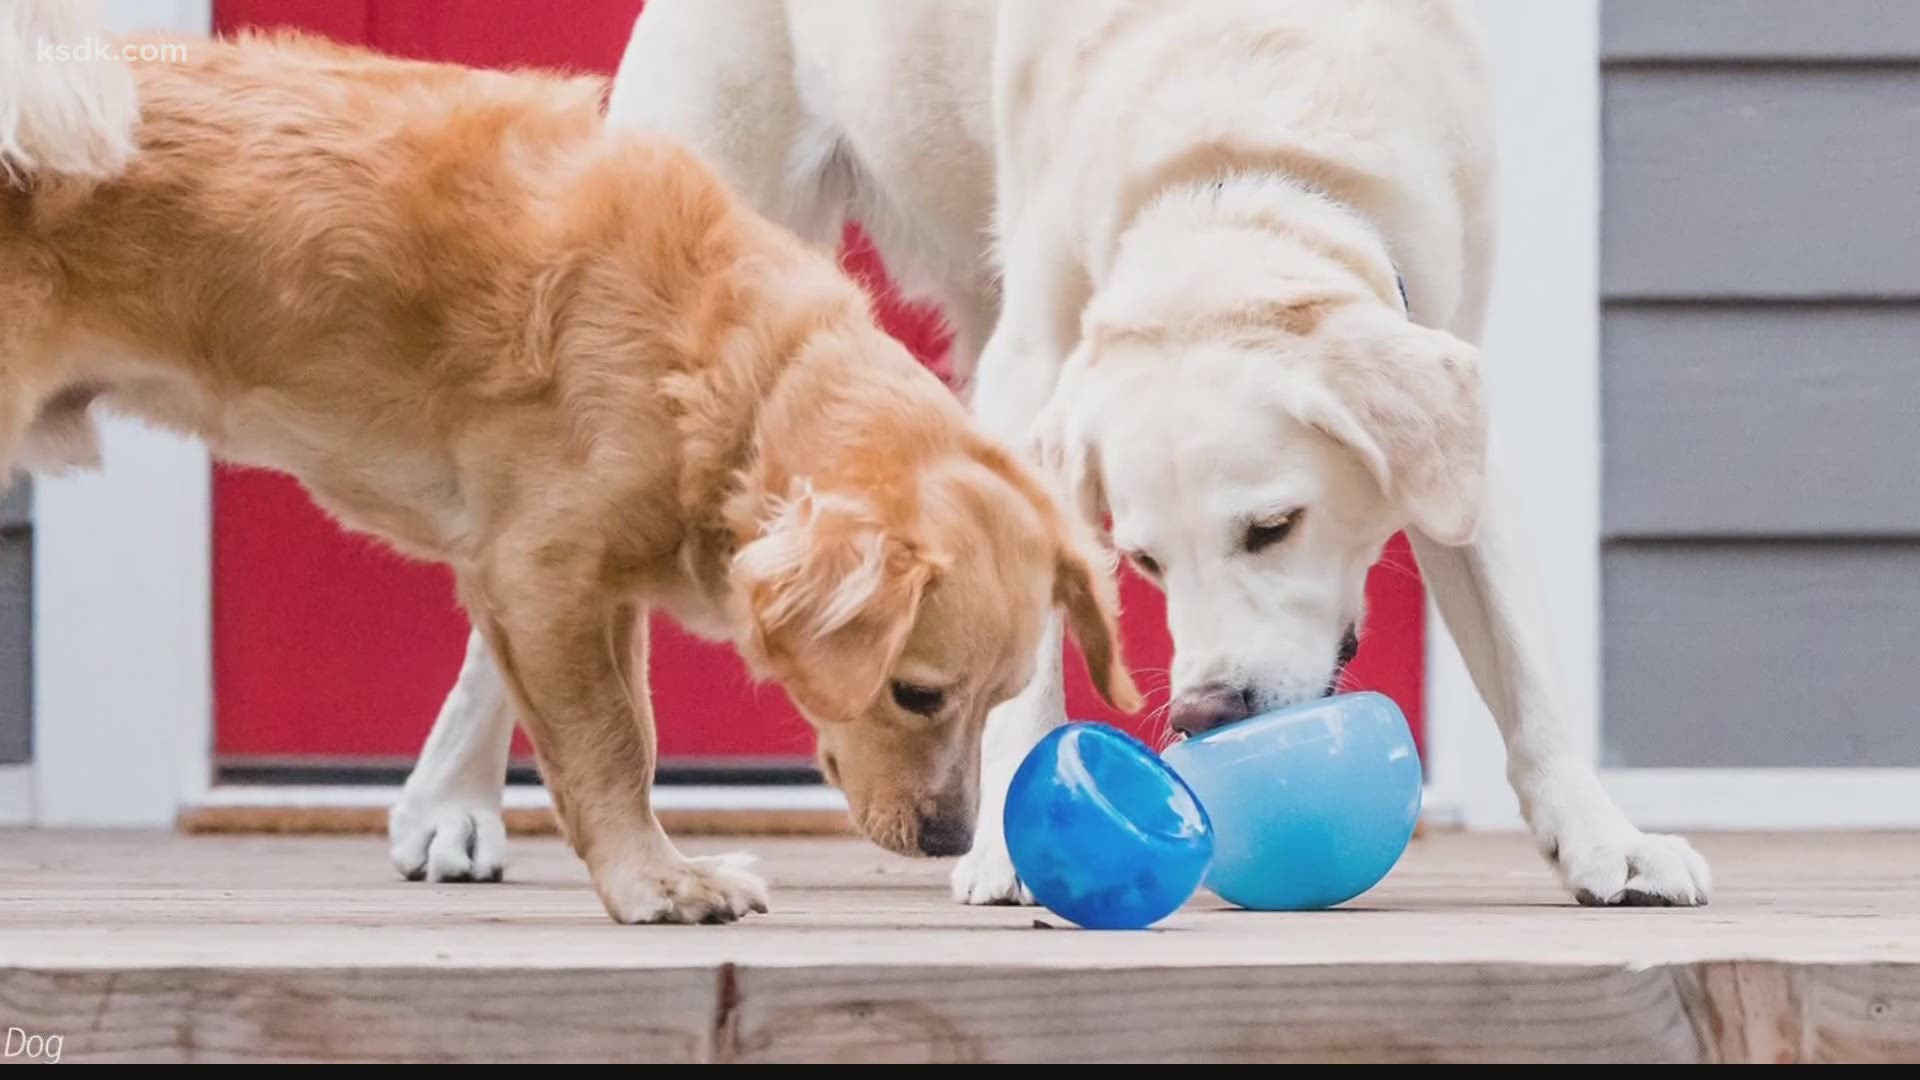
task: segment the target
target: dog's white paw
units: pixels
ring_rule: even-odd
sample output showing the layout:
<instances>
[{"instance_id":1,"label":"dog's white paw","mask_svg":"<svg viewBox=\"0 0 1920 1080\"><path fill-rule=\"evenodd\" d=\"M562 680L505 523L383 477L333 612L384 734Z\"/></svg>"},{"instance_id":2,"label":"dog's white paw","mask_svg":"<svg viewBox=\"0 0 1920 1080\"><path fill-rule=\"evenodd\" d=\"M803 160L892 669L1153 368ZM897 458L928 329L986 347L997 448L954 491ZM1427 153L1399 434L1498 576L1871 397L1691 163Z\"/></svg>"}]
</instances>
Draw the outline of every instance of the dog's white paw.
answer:
<instances>
[{"instance_id":1,"label":"dog's white paw","mask_svg":"<svg viewBox=\"0 0 1920 1080\"><path fill-rule=\"evenodd\" d=\"M1711 888L1710 871L1705 860L1683 837L1642 833L1637 830L1596 844L1561 843L1555 861L1563 879L1581 904L1595 906L1695 906L1707 904Z\"/></svg>"},{"instance_id":2,"label":"dog's white paw","mask_svg":"<svg viewBox=\"0 0 1920 1080\"><path fill-rule=\"evenodd\" d=\"M1589 768L1542 769L1514 784L1541 852L1555 867L1563 883L1581 904L1592 906L1697 906L1707 904L1712 882L1707 861L1682 837L1643 833L1622 814Z\"/></svg>"},{"instance_id":3,"label":"dog's white paw","mask_svg":"<svg viewBox=\"0 0 1920 1080\"><path fill-rule=\"evenodd\" d=\"M958 861L952 872L950 881L953 898L960 903L971 905L1034 905L1035 898L1020 879L1003 842L989 841L983 836L970 851Z\"/></svg>"},{"instance_id":4,"label":"dog's white paw","mask_svg":"<svg viewBox=\"0 0 1920 1080\"><path fill-rule=\"evenodd\" d=\"M1592 906L1695 906L1707 904L1711 888L1710 870L1705 859L1682 837L1644 833L1627 826L1599 831L1596 835L1562 834L1548 841L1546 851L1567 886L1581 904Z\"/></svg>"},{"instance_id":5,"label":"dog's white paw","mask_svg":"<svg viewBox=\"0 0 1920 1080\"><path fill-rule=\"evenodd\" d=\"M409 880L435 882L496 882L502 879L507 835L499 808L474 801L403 798L389 813L390 856L397 869Z\"/></svg>"},{"instance_id":6,"label":"dog's white paw","mask_svg":"<svg viewBox=\"0 0 1920 1080\"><path fill-rule=\"evenodd\" d=\"M742 852L724 855L642 865L630 870L609 867L596 883L610 916L622 924L663 923L726 923L750 913L768 912L768 890L763 880L750 869L755 860Z\"/></svg>"}]
</instances>

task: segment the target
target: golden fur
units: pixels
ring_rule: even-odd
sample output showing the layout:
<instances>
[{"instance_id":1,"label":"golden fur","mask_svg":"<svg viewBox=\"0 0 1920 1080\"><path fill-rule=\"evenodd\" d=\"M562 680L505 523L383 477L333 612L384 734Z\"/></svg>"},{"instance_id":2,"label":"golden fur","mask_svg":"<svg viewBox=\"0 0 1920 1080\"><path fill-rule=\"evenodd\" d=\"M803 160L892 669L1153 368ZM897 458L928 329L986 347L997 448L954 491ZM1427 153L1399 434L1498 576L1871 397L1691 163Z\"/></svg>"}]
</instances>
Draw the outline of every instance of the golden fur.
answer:
<instances>
[{"instance_id":1,"label":"golden fur","mask_svg":"<svg viewBox=\"0 0 1920 1080\"><path fill-rule=\"evenodd\" d=\"M132 158L107 178L24 167L0 195L0 469L88 464L97 454L88 407L100 404L203 437L222 459L291 472L340 522L455 570L463 605L489 644L536 745L564 827L620 921L727 919L764 906L763 888L735 862L683 859L648 809L655 746L645 675L644 608L660 605L697 631L734 640L758 669L779 679L820 731L823 759L870 837L897 850L934 849L971 833L983 717L1027 680L1048 610L1062 607L1108 700L1137 702L1117 649L1112 589L1071 521L1013 458L977 433L947 390L875 326L865 296L829 259L743 208L694 157L670 141L602 132L600 82L405 62L292 37L190 44L186 62L133 64L141 111ZM913 715L895 701L920 686L944 693L935 716Z\"/></svg>"}]
</instances>

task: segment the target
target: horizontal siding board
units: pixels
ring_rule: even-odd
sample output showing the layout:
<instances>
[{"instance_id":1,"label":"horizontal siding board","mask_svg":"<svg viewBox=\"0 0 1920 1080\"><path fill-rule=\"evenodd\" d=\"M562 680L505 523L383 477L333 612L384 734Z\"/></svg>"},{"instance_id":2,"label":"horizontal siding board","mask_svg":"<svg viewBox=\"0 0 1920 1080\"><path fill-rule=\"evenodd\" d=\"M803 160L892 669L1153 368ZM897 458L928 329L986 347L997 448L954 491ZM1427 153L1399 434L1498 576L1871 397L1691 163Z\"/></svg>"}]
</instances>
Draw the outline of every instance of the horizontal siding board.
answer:
<instances>
[{"instance_id":1,"label":"horizontal siding board","mask_svg":"<svg viewBox=\"0 0 1920 1080\"><path fill-rule=\"evenodd\" d=\"M1605 755L1610 765L1642 767L1920 767L1920 723L1914 722L1915 657L1920 655L1920 544L1724 543L1609 544L1603 551L1604 604Z\"/></svg>"},{"instance_id":2,"label":"horizontal siding board","mask_svg":"<svg viewBox=\"0 0 1920 1080\"><path fill-rule=\"evenodd\" d=\"M1920 536L1920 306L1787 305L1610 305L1603 314L1604 527L1606 536Z\"/></svg>"},{"instance_id":3,"label":"horizontal siding board","mask_svg":"<svg viewBox=\"0 0 1920 1080\"><path fill-rule=\"evenodd\" d=\"M26 524L30 515L30 483L23 478L19 478L0 497L0 528L10 528Z\"/></svg>"},{"instance_id":4,"label":"horizontal siding board","mask_svg":"<svg viewBox=\"0 0 1920 1080\"><path fill-rule=\"evenodd\" d=\"M1912 0L1603 0L1601 7L1601 54L1606 61L1884 61L1920 59L1920 4Z\"/></svg>"},{"instance_id":5,"label":"horizontal siding board","mask_svg":"<svg viewBox=\"0 0 1920 1080\"><path fill-rule=\"evenodd\" d=\"M0 765L28 761L30 746L31 707L30 686L31 657L30 570L30 542L24 533L16 531L0 534Z\"/></svg>"},{"instance_id":6,"label":"horizontal siding board","mask_svg":"<svg viewBox=\"0 0 1920 1080\"><path fill-rule=\"evenodd\" d=\"M1920 165L1920 66L1889 68L1719 68L1629 69L1607 73L1604 89L1602 276L1604 294L1614 298L1920 298L1920 212L1916 212L1915 177Z\"/></svg>"}]
</instances>

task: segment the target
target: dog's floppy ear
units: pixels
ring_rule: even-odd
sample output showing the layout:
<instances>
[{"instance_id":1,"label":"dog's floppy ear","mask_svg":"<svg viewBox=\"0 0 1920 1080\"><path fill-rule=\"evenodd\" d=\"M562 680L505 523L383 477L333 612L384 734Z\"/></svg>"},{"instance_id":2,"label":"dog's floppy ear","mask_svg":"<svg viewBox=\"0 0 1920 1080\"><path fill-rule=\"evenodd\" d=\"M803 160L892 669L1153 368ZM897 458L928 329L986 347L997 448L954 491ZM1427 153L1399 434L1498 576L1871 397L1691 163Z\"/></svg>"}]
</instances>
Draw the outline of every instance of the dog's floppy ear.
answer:
<instances>
[{"instance_id":1,"label":"dog's floppy ear","mask_svg":"<svg viewBox=\"0 0 1920 1080\"><path fill-rule=\"evenodd\" d=\"M1109 704L1126 713L1139 709L1142 699L1123 660L1118 619L1119 604L1114 579L1117 561L1106 539L1109 510L1097 447L1075 421L1071 405L1075 399L1070 377L1079 366L1070 359L1069 369L1031 431L1031 446L1047 486L1057 494L1072 516L1056 523L1056 571L1054 602L1065 614L1069 632L1079 646L1097 690Z\"/></svg>"},{"instance_id":2,"label":"dog's floppy ear","mask_svg":"<svg viewBox=\"0 0 1920 1080\"><path fill-rule=\"evenodd\" d=\"M759 536L736 553L733 578L748 607L748 631L741 647L749 661L781 682L797 706L818 722L852 719L875 700L906 645L926 589L937 569L937 562L887 532L870 505L857 497L804 492L782 502Z\"/></svg>"},{"instance_id":3,"label":"dog's floppy ear","mask_svg":"<svg viewBox=\"0 0 1920 1080\"><path fill-rule=\"evenodd\" d=\"M1124 662L1118 618L1119 603L1111 565L1101 568L1083 552L1093 545L1077 543L1074 535L1082 531L1069 527L1060 539L1055 571L1054 602L1065 614L1068 630L1079 647L1095 687L1108 704L1127 714L1139 709L1143 700Z\"/></svg>"},{"instance_id":4,"label":"dog's floppy ear","mask_svg":"<svg viewBox=\"0 0 1920 1080\"><path fill-rule=\"evenodd\" d=\"M1337 313L1326 327L1332 340L1320 373L1320 390L1305 404L1300 417L1356 451L1387 495L1403 508L1413 526L1435 542L1457 546L1469 542L1477 530L1486 485L1487 423L1477 349L1450 334L1418 326L1394 313L1370 309Z\"/></svg>"}]
</instances>

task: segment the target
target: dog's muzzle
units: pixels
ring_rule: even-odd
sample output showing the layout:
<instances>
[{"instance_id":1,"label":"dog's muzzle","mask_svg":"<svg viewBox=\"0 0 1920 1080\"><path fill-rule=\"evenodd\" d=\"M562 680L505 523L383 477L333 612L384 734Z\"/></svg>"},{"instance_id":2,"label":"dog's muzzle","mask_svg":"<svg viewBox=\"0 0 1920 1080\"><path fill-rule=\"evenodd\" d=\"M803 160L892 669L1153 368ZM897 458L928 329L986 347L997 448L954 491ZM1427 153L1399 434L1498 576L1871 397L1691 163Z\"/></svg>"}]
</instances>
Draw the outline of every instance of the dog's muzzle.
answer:
<instances>
[{"instance_id":1,"label":"dog's muzzle","mask_svg":"<svg viewBox=\"0 0 1920 1080\"><path fill-rule=\"evenodd\" d=\"M1189 737L1199 735L1253 716L1257 712L1251 688L1209 684L1183 694L1171 705L1168 721L1174 730Z\"/></svg>"}]
</instances>

